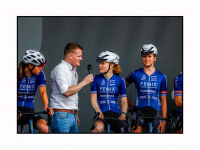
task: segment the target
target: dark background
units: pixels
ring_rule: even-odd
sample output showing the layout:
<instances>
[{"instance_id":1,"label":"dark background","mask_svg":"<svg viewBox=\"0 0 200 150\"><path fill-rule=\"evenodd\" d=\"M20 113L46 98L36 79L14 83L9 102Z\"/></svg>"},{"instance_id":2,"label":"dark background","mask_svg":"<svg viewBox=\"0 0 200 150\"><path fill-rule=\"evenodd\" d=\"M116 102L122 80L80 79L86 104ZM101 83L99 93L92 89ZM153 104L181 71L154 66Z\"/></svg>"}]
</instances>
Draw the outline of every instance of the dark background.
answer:
<instances>
[{"instance_id":1,"label":"dark background","mask_svg":"<svg viewBox=\"0 0 200 150\"><path fill-rule=\"evenodd\" d=\"M52 69L63 59L64 53L64 48L68 42L75 42L83 46L84 49L83 54L83 60L77 70L79 77L79 83L88 74L87 65L91 64L93 68L93 75L99 74L98 62L96 62L96 58L99 53L106 50L110 50L116 52L120 57L120 66L122 70L120 76L124 78L131 72L144 66L143 65L140 54L140 49L144 43L152 43L157 47L158 51L157 60L155 64L156 69L167 75L167 96L168 112L172 109L177 109L174 102L171 97L171 93L173 89L173 79L182 71L183 65L183 17L18 17L18 65L22 58L22 57L27 49L35 49L41 52L45 57L47 61L47 65L43 69L45 73L48 98L50 95L50 74ZM90 100L90 86L88 85L79 92L79 116L81 123L79 127L79 132L89 133L94 113ZM135 103L135 90L134 83L127 88L127 94L133 103ZM38 111L43 109L43 105L38 91L35 100L35 110ZM46 119L46 115L42 116Z\"/></svg>"}]
</instances>

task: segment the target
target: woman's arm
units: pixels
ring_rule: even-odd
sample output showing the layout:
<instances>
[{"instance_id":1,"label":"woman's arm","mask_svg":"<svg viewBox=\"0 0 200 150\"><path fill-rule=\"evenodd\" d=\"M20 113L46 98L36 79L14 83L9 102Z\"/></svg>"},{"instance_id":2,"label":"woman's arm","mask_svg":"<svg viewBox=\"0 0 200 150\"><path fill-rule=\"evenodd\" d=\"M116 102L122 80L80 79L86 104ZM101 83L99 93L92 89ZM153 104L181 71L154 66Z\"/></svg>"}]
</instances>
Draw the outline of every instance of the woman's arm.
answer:
<instances>
[{"instance_id":1,"label":"woman's arm","mask_svg":"<svg viewBox=\"0 0 200 150\"><path fill-rule=\"evenodd\" d=\"M44 106L48 106L48 99L47 95L46 88L45 86L41 86L39 89L41 98Z\"/></svg>"},{"instance_id":2,"label":"woman's arm","mask_svg":"<svg viewBox=\"0 0 200 150\"><path fill-rule=\"evenodd\" d=\"M99 113L100 111L100 113L99 117L102 118L103 118L103 115L98 105L97 100L97 94L91 94L91 103L97 114L98 111Z\"/></svg>"},{"instance_id":3,"label":"woman's arm","mask_svg":"<svg viewBox=\"0 0 200 150\"><path fill-rule=\"evenodd\" d=\"M162 118L167 118L167 101L166 96L161 96L161 104ZM158 125L158 129L161 128L161 133L164 133L166 124L166 120L163 120L159 126Z\"/></svg>"},{"instance_id":4,"label":"woman's arm","mask_svg":"<svg viewBox=\"0 0 200 150\"><path fill-rule=\"evenodd\" d=\"M121 111L126 113L128 108L128 104L127 97L122 97L121 100L122 106Z\"/></svg>"},{"instance_id":5,"label":"woman's arm","mask_svg":"<svg viewBox=\"0 0 200 150\"><path fill-rule=\"evenodd\" d=\"M122 105L121 112L125 112L123 113L121 114L119 118L119 119L124 120L126 120L126 115L124 113L127 113L128 105L127 97L122 97L121 100Z\"/></svg>"},{"instance_id":6,"label":"woman's arm","mask_svg":"<svg viewBox=\"0 0 200 150\"><path fill-rule=\"evenodd\" d=\"M41 98L44 106L44 109L46 112L47 108L51 109L50 110L49 114L52 116L54 113L52 108L48 107L48 97L47 96L46 87L45 86L41 86L39 89Z\"/></svg>"},{"instance_id":7,"label":"woman's arm","mask_svg":"<svg viewBox=\"0 0 200 150\"><path fill-rule=\"evenodd\" d=\"M182 96L174 96L175 103L177 107L181 107L182 109Z\"/></svg>"}]
</instances>

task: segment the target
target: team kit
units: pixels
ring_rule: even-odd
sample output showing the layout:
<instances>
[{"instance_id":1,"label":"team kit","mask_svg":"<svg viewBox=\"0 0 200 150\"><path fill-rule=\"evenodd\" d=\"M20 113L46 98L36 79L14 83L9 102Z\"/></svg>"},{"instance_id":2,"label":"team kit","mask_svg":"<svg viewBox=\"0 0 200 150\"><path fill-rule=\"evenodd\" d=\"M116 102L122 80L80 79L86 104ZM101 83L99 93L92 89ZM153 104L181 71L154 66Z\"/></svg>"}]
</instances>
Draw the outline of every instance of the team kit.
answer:
<instances>
[{"instance_id":1,"label":"team kit","mask_svg":"<svg viewBox=\"0 0 200 150\"><path fill-rule=\"evenodd\" d=\"M120 76L121 70L119 62L120 56L112 51L103 51L97 56L97 60L99 67L99 74L93 75L91 70L91 66L88 67L89 75L85 76L83 80L78 83L78 74L76 70L82 60L83 47L76 43L68 43L64 49L64 58L51 72L50 76L51 80L50 84L51 88L51 92L49 97L47 96L46 87L46 80L44 71L41 70L46 64L46 59L38 50L27 50L19 66L17 74L18 83L17 104L18 117L17 121L17 125L21 125L28 124L30 120L30 115L27 113L33 114L32 119L33 128L37 130L41 133L46 133L50 132L50 127L52 133L79 133L78 125L80 124L78 102L79 98L78 92L87 85L91 84L91 90L90 94L92 107L95 111L95 115L91 129L91 133L101 133L105 132L124 133L143 133L145 128L149 134L149 132L156 133L165 133L167 121L167 79L166 75L157 70L154 65L158 55L158 51L155 45L151 44L144 44L138 53L138 56L141 56L143 67L129 73L125 79ZM183 89L183 84L182 73L181 73L174 78L174 102L177 107L176 116L176 133L182 133L183 127L182 93ZM39 114L34 111L34 101L37 90L40 94L41 99L44 106L44 111L48 110L48 114L51 118L48 122ZM135 100L135 104L132 103L127 94L126 90L131 84L135 84L136 95ZM130 112L132 117L129 125L128 122L127 113Z\"/></svg>"}]
</instances>

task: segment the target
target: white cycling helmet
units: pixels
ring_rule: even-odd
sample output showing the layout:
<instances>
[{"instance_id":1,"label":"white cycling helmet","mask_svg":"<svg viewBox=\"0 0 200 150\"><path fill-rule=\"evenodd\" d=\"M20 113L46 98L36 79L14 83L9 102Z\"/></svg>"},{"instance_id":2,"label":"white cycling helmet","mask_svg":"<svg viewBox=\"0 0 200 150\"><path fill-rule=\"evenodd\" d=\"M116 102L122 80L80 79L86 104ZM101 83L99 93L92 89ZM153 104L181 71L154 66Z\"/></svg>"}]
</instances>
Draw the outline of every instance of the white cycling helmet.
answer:
<instances>
[{"instance_id":1,"label":"white cycling helmet","mask_svg":"<svg viewBox=\"0 0 200 150\"><path fill-rule=\"evenodd\" d=\"M103 61L110 62L114 62L116 65L120 63L119 62L120 57L116 54L113 52L109 51L105 51L101 53L100 53L97 58L97 62Z\"/></svg>"},{"instance_id":2,"label":"white cycling helmet","mask_svg":"<svg viewBox=\"0 0 200 150\"><path fill-rule=\"evenodd\" d=\"M25 64L40 65L45 66L46 62L45 57L39 52L35 50L27 50L24 56L23 55L23 60Z\"/></svg>"},{"instance_id":3,"label":"white cycling helmet","mask_svg":"<svg viewBox=\"0 0 200 150\"><path fill-rule=\"evenodd\" d=\"M152 44L144 44L141 49L140 51L142 55L156 54L157 56L158 53L157 48Z\"/></svg>"}]
</instances>

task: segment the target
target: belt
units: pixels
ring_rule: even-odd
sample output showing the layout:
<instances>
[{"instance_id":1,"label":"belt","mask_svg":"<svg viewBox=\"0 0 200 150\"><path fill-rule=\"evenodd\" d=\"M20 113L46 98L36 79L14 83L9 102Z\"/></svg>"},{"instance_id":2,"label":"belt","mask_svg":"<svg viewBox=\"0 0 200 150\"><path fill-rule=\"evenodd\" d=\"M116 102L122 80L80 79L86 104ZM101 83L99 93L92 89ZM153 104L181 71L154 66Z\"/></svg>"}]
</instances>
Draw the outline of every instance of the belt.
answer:
<instances>
[{"instance_id":1,"label":"belt","mask_svg":"<svg viewBox=\"0 0 200 150\"><path fill-rule=\"evenodd\" d=\"M76 114L77 110L73 110L61 109L54 109L54 111L60 111L67 112L71 113Z\"/></svg>"}]
</instances>

